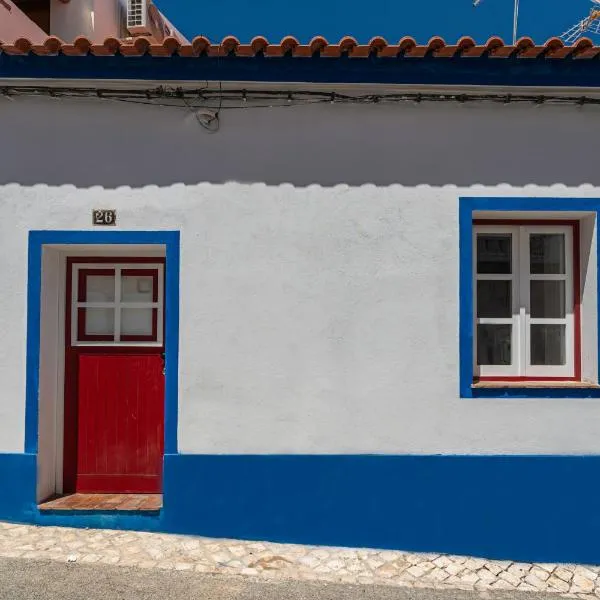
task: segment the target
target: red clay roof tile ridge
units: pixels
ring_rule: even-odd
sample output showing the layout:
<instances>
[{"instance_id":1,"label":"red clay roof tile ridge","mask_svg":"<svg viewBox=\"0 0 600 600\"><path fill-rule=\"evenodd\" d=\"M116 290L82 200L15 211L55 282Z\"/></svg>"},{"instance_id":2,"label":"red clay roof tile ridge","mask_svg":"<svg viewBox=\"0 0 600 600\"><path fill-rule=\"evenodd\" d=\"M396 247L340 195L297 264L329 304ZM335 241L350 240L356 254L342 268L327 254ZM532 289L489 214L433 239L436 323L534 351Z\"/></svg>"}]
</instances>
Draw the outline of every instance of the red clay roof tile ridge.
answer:
<instances>
[{"instance_id":1,"label":"red clay roof tile ridge","mask_svg":"<svg viewBox=\"0 0 600 600\"><path fill-rule=\"evenodd\" d=\"M353 36L344 36L334 45L322 36L315 36L306 44L302 44L295 36L286 36L278 43L271 43L265 36L256 36L248 43L241 43L237 37L230 35L223 38L220 43L213 43L204 36L196 36L190 44L182 45L175 37L168 37L158 43L152 38L141 36L130 39L107 38L102 43L94 42L83 36L78 37L72 42L68 43L55 36L49 36L42 44L33 44L29 39L22 37L11 43L0 41L0 51L10 55L25 55L31 53L43 56L62 54L69 56L84 56L90 54L97 56L140 56L148 54L154 57L169 57L177 54L184 57L195 57L200 55L253 57L259 55L271 57L291 56L296 57L310 57L316 55L324 57L339 57L343 55L355 58L365 58L373 55L387 58L401 56L420 58L432 56L437 58L472 57L487 56L493 58L562 58L571 57L580 59L593 58L600 54L600 48L587 38L580 39L573 46L567 46L557 37L550 38L545 44L537 44L529 37L522 37L513 45L508 45L498 36L491 37L483 44L477 44L472 37L462 37L454 44L448 44L441 36L434 36L425 44L420 44L411 36L402 37L396 44L390 44L384 37L375 36L365 44L360 44Z\"/></svg>"}]
</instances>

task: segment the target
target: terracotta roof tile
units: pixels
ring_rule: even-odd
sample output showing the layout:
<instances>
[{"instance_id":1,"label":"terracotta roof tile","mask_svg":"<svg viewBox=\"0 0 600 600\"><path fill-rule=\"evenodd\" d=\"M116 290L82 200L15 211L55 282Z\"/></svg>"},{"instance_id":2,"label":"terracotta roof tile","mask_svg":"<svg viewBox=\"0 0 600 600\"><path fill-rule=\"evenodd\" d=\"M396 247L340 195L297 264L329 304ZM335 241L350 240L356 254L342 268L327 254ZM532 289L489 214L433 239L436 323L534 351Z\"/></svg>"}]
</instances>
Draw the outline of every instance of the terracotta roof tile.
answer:
<instances>
[{"instance_id":1,"label":"terracotta roof tile","mask_svg":"<svg viewBox=\"0 0 600 600\"><path fill-rule=\"evenodd\" d=\"M548 58L563 58L571 52L570 48L565 46L562 40L558 38L552 38L546 42L546 51L545 56Z\"/></svg>"},{"instance_id":2,"label":"terracotta roof tile","mask_svg":"<svg viewBox=\"0 0 600 600\"><path fill-rule=\"evenodd\" d=\"M80 56L87 55L91 50L92 44L87 38L83 37L79 37L71 44L63 44L60 49L63 54L69 56Z\"/></svg>"},{"instance_id":3,"label":"terracotta roof tile","mask_svg":"<svg viewBox=\"0 0 600 600\"><path fill-rule=\"evenodd\" d=\"M11 43L0 43L0 52L12 55L26 55L31 53L43 56L49 56L61 54L69 56L84 56L91 53L96 56L106 56L121 55L131 57L149 54L154 57L167 57L178 55L183 57L210 56L228 56L251 57L258 55L270 57L286 56L301 57L338 57L346 55L352 58L366 58L374 55L384 58L408 57L413 58L435 57L440 58L467 58L487 56L491 58L556 58L590 59L600 55L600 46L594 46L593 42L586 38L581 39L572 46L565 46L559 38L552 38L542 45L538 45L529 37L520 38L515 45L507 45L500 37L492 37L484 44L477 44L471 37L463 37L454 44L448 44L440 37L434 37L426 44L420 45L411 37L404 37L394 44L381 37L374 37L366 44L360 44L353 37L347 36L333 44L321 36L314 37L308 44L302 44L295 37L287 36L277 43L270 43L267 38L260 36L253 38L250 43L241 43L235 36L228 36L219 43L214 43L202 36L194 38L190 44L183 45L175 38L169 37L159 44L146 37L121 40L109 37L102 44L94 43L82 36L68 43L52 35L41 44L34 44L26 38L20 38Z\"/></svg>"},{"instance_id":4,"label":"terracotta roof tile","mask_svg":"<svg viewBox=\"0 0 600 600\"><path fill-rule=\"evenodd\" d=\"M574 47L573 54L574 58L592 58L596 56L600 51L600 47L594 46L592 41L586 38L582 38L576 43Z\"/></svg>"}]
</instances>

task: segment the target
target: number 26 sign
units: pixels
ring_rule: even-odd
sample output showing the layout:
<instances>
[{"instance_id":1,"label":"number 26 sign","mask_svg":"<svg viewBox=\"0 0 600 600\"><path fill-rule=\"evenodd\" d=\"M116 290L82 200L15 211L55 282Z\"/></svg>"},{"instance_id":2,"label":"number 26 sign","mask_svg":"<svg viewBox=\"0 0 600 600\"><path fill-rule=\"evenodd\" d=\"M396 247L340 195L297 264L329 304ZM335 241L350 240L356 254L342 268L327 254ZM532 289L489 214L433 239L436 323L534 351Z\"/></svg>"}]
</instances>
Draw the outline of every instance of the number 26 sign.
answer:
<instances>
[{"instance_id":1,"label":"number 26 sign","mask_svg":"<svg viewBox=\"0 0 600 600\"><path fill-rule=\"evenodd\" d=\"M92 221L93 225L102 226L115 226L117 222L117 214L115 209L93 209L92 214Z\"/></svg>"}]
</instances>

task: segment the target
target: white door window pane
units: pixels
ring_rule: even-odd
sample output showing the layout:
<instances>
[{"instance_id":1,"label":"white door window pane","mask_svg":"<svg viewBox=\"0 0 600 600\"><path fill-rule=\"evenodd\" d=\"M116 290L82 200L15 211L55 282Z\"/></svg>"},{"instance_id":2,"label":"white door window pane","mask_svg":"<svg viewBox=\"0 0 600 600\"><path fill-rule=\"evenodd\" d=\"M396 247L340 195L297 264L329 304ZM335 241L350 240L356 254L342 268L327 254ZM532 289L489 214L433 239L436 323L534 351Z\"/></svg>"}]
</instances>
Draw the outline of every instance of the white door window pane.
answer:
<instances>
[{"instance_id":1,"label":"white door window pane","mask_svg":"<svg viewBox=\"0 0 600 600\"><path fill-rule=\"evenodd\" d=\"M511 234L479 234L477 237L477 274L511 274L512 270L512 238Z\"/></svg>"},{"instance_id":2,"label":"white door window pane","mask_svg":"<svg viewBox=\"0 0 600 600\"><path fill-rule=\"evenodd\" d=\"M531 324L531 365L566 365L566 348L565 325L547 324Z\"/></svg>"},{"instance_id":3,"label":"white door window pane","mask_svg":"<svg viewBox=\"0 0 600 600\"><path fill-rule=\"evenodd\" d=\"M512 326L508 324L501 324L497 325L493 324L479 324L477 327L477 363L480 365L511 365L512 347Z\"/></svg>"},{"instance_id":4,"label":"white door window pane","mask_svg":"<svg viewBox=\"0 0 600 600\"><path fill-rule=\"evenodd\" d=\"M87 302L113 302L115 299L115 277L108 275L87 275L85 278L86 285L85 286L85 297L80 300Z\"/></svg>"},{"instance_id":5,"label":"white door window pane","mask_svg":"<svg viewBox=\"0 0 600 600\"><path fill-rule=\"evenodd\" d=\"M121 336L153 336L153 308L121 308Z\"/></svg>"},{"instance_id":6,"label":"white door window pane","mask_svg":"<svg viewBox=\"0 0 600 600\"><path fill-rule=\"evenodd\" d=\"M71 339L74 344L107 345L160 345L163 341L163 285L162 281L163 267L158 264L117 264L113 265L91 264L75 268L72 273L73 291L72 322Z\"/></svg>"},{"instance_id":7,"label":"white door window pane","mask_svg":"<svg viewBox=\"0 0 600 600\"><path fill-rule=\"evenodd\" d=\"M512 282L509 280L479 280L477 283L477 318L509 318L512 314Z\"/></svg>"},{"instance_id":8,"label":"white door window pane","mask_svg":"<svg viewBox=\"0 0 600 600\"><path fill-rule=\"evenodd\" d=\"M102 335L103 336L107 335L114 336L114 308L85 308L85 334L88 336Z\"/></svg>"},{"instance_id":9,"label":"white door window pane","mask_svg":"<svg viewBox=\"0 0 600 600\"><path fill-rule=\"evenodd\" d=\"M531 318L564 318L566 313L566 282L562 280L545 281L541 280L534 280L530 282L530 292L531 314Z\"/></svg>"},{"instance_id":10,"label":"white door window pane","mask_svg":"<svg viewBox=\"0 0 600 600\"><path fill-rule=\"evenodd\" d=\"M540 234L530 234L530 274L565 274L565 234L550 234L540 233Z\"/></svg>"},{"instance_id":11,"label":"white door window pane","mask_svg":"<svg viewBox=\"0 0 600 600\"><path fill-rule=\"evenodd\" d=\"M121 300L124 302L153 302L154 298L154 277L151 275L123 275L121 281Z\"/></svg>"}]
</instances>

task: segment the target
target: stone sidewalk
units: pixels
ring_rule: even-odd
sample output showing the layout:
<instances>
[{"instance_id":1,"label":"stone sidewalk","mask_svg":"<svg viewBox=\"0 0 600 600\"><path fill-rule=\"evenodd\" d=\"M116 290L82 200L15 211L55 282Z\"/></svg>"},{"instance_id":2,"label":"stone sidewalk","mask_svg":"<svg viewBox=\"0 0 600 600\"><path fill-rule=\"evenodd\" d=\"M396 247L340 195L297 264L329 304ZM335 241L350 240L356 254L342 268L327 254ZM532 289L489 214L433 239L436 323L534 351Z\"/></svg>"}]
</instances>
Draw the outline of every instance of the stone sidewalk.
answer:
<instances>
[{"instance_id":1,"label":"stone sidewalk","mask_svg":"<svg viewBox=\"0 0 600 600\"><path fill-rule=\"evenodd\" d=\"M357 549L350 549L222 540L150 533L29 526L0 523L0 557L53 560L66 562L110 564L148 569L193 570L197 572L249 576L265 579L294 579L359 584L383 584L407 587L476 590L511 590L550 592L573 598L600 598L600 567L496 561L460 556Z\"/></svg>"}]
</instances>

